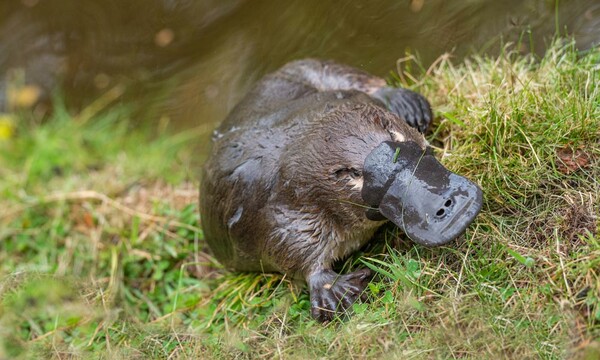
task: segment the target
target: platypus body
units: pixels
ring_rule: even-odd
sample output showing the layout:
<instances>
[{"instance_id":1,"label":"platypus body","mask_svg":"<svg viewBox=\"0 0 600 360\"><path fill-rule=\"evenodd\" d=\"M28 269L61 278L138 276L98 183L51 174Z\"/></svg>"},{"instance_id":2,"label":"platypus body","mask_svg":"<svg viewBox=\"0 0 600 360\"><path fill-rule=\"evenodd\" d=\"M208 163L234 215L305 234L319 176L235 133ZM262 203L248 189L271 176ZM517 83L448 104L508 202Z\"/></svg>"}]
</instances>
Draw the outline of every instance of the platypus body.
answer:
<instances>
[{"instance_id":1,"label":"platypus body","mask_svg":"<svg viewBox=\"0 0 600 360\"><path fill-rule=\"evenodd\" d=\"M375 231L388 220L399 226L415 242L429 246L441 245L459 236L479 212L482 201L481 190L468 180L446 170L432 155L422 134L433 118L426 98L412 91L387 87L384 80L347 66L315 60L302 60L290 63L261 80L234 109L214 134L212 152L204 168L200 197L201 219L206 240L216 257L228 268L245 271L280 272L305 279L310 291L312 316L320 321L327 321L350 307L362 294L370 278L370 270L364 269L338 276L332 269L333 262L346 257L370 240Z\"/></svg>"}]
</instances>

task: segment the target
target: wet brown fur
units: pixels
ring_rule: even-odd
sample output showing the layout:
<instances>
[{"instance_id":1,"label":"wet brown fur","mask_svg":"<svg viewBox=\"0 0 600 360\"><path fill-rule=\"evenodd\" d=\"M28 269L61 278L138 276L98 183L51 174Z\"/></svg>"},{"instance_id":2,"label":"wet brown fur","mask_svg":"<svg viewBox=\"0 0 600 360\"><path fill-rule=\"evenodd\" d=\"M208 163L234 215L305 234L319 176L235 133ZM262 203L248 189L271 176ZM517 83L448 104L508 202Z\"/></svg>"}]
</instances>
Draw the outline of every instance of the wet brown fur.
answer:
<instances>
[{"instance_id":1,"label":"wet brown fur","mask_svg":"<svg viewBox=\"0 0 600 360\"><path fill-rule=\"evenodd\" d=\"M327 66L307 60L308 66L313 73L303 78L297 73L304 63L286 67L262 80L233 111L216 133L212 156L205 166L201 192L201 214L206 238L218 259L229 268L253 271L277 271L303 277L330 267L333 261L343 258L368 241L382 223L365 218L365 205L360 195L361 171L366 156L383 141L392 140L414 141L425 148L423 136L395 114L385 109L382 103L364 94L370 90L367 84L380 82L359 71L347 68L329 70L349 75L336 83L313 84L319 79L318 72ZM340 85L351 88L342 90L326 90Z\"/></svg>"}]
</instances>

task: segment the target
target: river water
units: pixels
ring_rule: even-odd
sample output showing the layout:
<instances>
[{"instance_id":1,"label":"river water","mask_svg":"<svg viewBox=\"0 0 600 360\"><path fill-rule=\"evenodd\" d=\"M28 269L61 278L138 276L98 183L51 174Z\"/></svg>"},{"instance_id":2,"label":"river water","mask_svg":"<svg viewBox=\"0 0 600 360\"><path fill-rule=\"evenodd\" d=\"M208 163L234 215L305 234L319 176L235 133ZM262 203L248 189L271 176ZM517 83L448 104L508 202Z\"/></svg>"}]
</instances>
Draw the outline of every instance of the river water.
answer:
<instances>
[{"instance_id":1,"label":"river water","mask_svg":"<svg viewBox=\"0 0 600 360\"><path fill-rule=\"evenodd\" d=\"M465 56L474 53L497 54L505 42L520 43L519 51L542 53L556 31L573 35L581 49L600 43L600 0L466 0L462 1L432 0L325 1L321 0L201 0L3 0L0 5L0 111L14 110L17 105L6 94L12 89L26 86L33 87L35 101L25 104L47 110L48 96L59 88L73 108L84 106L97 97L106 94L139 109L138 121L168 121L174 128L211 127L218 123L257 79L291 60L307 57L335 59L384 77L396 69L397 60L409 54L417 54L425 68L443 53L451 53L457 62Z\"/></svg>"}]
</instances>

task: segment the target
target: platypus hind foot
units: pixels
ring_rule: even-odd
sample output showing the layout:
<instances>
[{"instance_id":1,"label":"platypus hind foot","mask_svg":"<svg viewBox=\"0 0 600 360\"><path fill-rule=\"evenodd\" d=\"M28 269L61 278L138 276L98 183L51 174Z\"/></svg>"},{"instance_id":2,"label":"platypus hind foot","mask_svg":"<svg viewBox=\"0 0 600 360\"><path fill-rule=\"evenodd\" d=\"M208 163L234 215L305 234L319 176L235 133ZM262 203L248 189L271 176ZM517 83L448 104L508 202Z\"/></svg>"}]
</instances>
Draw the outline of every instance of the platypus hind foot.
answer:
<instances>
[{"instance_id":1,"label":"platypus hind foot","mask_svg":"<svg viewBox=\"0 0 600 360\"><path fill-rule=\"evenodd\" d=\"M371 270L367 269L362 269L345 275L340 275L331 270L324 270L313 274L308 278L311 306L311 314L317 321L324 322L329 321L339 315L346 313L359 298L362 301L366 301L368 295L364 291L373 274Z\"/></svg>"}]
</instances>

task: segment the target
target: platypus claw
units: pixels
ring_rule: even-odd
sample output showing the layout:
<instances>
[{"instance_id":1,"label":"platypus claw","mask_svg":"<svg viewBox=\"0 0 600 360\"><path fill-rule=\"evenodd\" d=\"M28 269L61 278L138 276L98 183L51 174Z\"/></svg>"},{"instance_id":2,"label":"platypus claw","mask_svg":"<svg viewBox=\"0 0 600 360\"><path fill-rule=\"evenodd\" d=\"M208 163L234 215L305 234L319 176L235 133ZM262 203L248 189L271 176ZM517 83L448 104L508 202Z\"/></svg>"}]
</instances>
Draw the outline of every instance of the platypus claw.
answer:
<instances>
[{"instance_id":1,"label":"platypus claw","mask_svg":"<svg viewBox=\"0 0 600 360\"><path fill-rule=\"evenodd\" d=\"M311 316L320 322L325 322L330 321L337 316L345 314L357 300L366 301L368 296L364 291L366 287L373 275L372 271L368 269L363 269L344 275L340 275L331 270L325 270L311 275L308 280L310 292L311 310Z\"/></svg>"},{"instance_id":2,"label":"platypus claw","mask_svg":"<svg viewBox=\"0 0 600 360\"><path fill-rule=\"evenodd\" d=\"M426 131L430 124L433 118L431 108L429 102L421 95L413 91L401 88L383 87L372 95L380 101L390 110L405 120L408 124L422 133Z\"/></svg>"}]
</instances>

